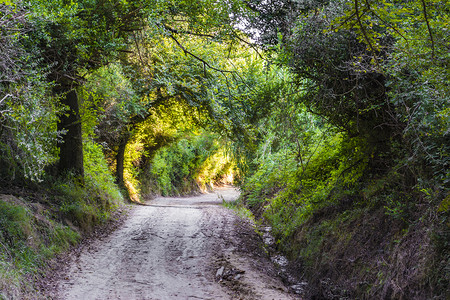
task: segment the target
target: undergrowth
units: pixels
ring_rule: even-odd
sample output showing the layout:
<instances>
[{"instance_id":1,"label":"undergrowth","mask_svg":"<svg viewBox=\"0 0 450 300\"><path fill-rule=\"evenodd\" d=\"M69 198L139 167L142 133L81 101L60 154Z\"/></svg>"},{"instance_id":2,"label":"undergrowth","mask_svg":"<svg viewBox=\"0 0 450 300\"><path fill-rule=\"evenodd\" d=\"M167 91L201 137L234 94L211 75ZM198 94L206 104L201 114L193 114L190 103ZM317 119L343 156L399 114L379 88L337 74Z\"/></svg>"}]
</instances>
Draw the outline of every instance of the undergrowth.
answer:
<instances>
[{"instance_id":1,"label":"undergrowth","mask_svg":"<svg viewBox=\"0 0 450 300\"><path fill-rule=\"evenodd\" d=\"M259 220L257 220L251 210L246 207L239 199L234 201L228 202L222 199L222 205L227 208L232 210L240 217L244 219L250 220L253 224L258 224Z\"/></svg>"},{"instance_id":2,"label":"undergrowth","mask_svg":"<svg viewBox=\"0 0 450 300\"><path fill-rule=\"evenodd\" d=\"M52 185L51 190L56 191L59 195L56 201L60 204L59 212L62 217L71 222L77 227L84 231L90 231L95 224L105 222L109 217L111 212L123 204L123 197L113 178L103 157L102 151L100 146L88 140L84 145L84 153L85 176L83 184L79 184L75 176L69 176L63 179L59 178Z\"/></svg>"},{"instance_id":3,"label":"undergrowth","mask_svg":"<svg viewBox=\"0 0 450 300\"><path fill-rule=\"evenodd\" d=\"M299 264L309 284L308 297L320 299L390 298L426 299L430 297L444 299L450 276L448 242L448 213L442 191L432 182L412 184L411 174L401 169L401 161L392 160L384 172L377 171L380 152L363 138L351 137L339 133L328 135L309 156L307 166L299 164L298 154L289 149L276 149L269 154L264 144L264 154L256 158L257 167L242 187L242 201L259 218L270 225L278 247ZM390 161L384 157L383 162Z\"/></svg>"},{"instance_id":4,"label":"undergrowth","mask_svg":"<svg viewBox=\"0 0 450 300\"><path fill-rule=\"evenodd\" d=\"M100 147L91 141L87 141L84 145L85 161L85 178L84 183L80 183L79 179L69 174L65 177L54 178L49 176L38 186L30 184L28 193L26 186L12 188L8 191L9 195L0 195L0 299L34 299L42 297L36 289L35 284L48 270L47 261L56 255L62 253L78 242L83 235L91 231L95 225L106 222L110 217L113 211L123 204L123 199L109 171Z\"/></svg>"},{"instance_id":5,"label":"undergrowth","mask_svg":"<svg viewBox=\"0 0 450 300\"><path fill-rule=\"evenodd\" d=\"M37 276L42 275L46 271L44 267L47 260L67 249L79 240L80 234L67 226L57 222L50 217L48 211L44 211L40 204L35 203L31 204L23 200L12 196L2 197L0 204L0 226L2 230L0 233L0 243L2 248L0 252L0 289L6 299L18 299L25 295L33 293L33 282Z\"/></svg>"}]
</instances>

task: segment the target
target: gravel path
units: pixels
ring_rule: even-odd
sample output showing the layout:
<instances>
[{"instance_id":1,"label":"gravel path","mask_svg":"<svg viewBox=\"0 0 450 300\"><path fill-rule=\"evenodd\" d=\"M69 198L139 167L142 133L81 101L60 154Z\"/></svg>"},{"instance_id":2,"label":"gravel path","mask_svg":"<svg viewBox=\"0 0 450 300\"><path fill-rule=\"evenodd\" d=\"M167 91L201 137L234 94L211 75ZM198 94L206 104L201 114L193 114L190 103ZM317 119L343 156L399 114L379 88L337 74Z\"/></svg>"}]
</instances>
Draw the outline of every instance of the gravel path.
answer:
<instances>
[{"instance_id":1,"label":"gravel path","mask_svg":"<svg viewBox=\"0 0 450 300\"><path fill-rule=\"evenodd\" d=\"M158 198L133 208L124 224L103 240L97 240L86 246L78 255L74 256L64 277L58 283L57 299L187 299L295 299L275 276L276 272L268 259L258 245L260 240L253 231L249 222L237 217L232 211L221 206L222 200L231 201L237 197L237 192L231 188L222 188L216 192L194 197L172 198Z\"/></svg>"}]
</instances>

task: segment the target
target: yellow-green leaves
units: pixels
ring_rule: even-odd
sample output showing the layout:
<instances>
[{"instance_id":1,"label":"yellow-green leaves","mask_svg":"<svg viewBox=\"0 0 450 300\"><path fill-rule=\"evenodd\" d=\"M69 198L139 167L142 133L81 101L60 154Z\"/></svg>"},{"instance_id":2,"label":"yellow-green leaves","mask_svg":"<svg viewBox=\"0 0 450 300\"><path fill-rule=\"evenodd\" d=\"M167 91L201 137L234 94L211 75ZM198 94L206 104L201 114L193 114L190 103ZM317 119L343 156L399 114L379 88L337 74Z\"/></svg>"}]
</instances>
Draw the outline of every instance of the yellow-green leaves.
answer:
<instances>
[{"instance_id":1,"label":"yellow-green leaves","mask_svg":"<svg viewBox=\"0 0 450 300\"><path fill-rule=\"evenodd\" d=\"M9 0L0 0L0 4L11 5L15 4L12 2L14 1Z\"/></svg>"}]
</instances>

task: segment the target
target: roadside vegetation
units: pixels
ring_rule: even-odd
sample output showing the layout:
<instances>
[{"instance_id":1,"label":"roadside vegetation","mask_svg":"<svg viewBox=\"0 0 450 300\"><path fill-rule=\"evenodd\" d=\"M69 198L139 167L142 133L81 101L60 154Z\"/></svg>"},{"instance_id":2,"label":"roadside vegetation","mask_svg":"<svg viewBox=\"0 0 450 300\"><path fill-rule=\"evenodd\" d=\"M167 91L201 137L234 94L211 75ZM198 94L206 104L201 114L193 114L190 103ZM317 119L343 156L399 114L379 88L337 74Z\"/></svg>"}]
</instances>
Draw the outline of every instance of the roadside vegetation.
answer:
<instances>
[{"instance_id":1,"label":"roadside vegetation","mask_svg":"<svg viewBox=\"0 0 450 300\"><path fill-rule=\"evenodd\" d=\"M308 284L307 298L326 299L382 298L387 299L446 299L450 283L449 222L450 184L449 7L445 1L260 1L86 1L0 1L0 299L40 298L37 283L48 270L46 264L51 258L66 251L100 224L106 224L128 202L142 202L158 195L184 195L210 190L219 184L234 183L242 192L238 205L244 213L271 227L279 250L287 254Z\"/></svg>"},{"instance_id":2,"label":"roadside vegetation","mask_svg":"<svg viewBox=\"0 0 450 300\"><path fill-rule=\"evenodd\" d=\"M253 149L247 156L247 169L242 186L242 201L271 226L279 247L298 263L299 270L309 282L308 299L444 299L448 297L449 275L449 231L450 139L448 51L449 7L442 2L426 1L395 2L385 1L323 2L283 1L283 5L255 1L254 9L261 13L252 20L261 33L256 39L269 50L276 75L269 77L258 96L252 99L270 99L269 109L256 122Z\"/></svg>"}]
</instances>

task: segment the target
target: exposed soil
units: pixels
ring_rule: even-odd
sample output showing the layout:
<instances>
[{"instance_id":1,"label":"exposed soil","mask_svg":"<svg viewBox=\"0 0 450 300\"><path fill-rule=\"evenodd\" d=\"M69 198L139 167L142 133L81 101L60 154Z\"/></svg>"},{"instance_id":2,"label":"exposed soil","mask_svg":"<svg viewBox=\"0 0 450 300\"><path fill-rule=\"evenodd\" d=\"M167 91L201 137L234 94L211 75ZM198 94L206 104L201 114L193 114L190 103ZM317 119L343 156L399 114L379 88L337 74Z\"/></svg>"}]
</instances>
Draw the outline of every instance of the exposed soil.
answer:
<instances>
[{"instance_id":1,"label":"exposed soil","mask_svg":"<svg viewBox=\"0 0 450 300\"><path fill-rule=\"evenodd\" d=\"M216 192L194 197L172 198L156 198L146 203L132 208L127 219L115 231L101 239L85 243L81 251L76 251L72 253L63 276L56 282L56 291L51 297L57 299L232 299L295 299L299 297L289 292L278 277L276 269L263 249L262 240L254 231L250 223L220 205L223 199L229 201L237 197L237 192L231 188L222 188Z\"/></svg>"}]
</instances>

